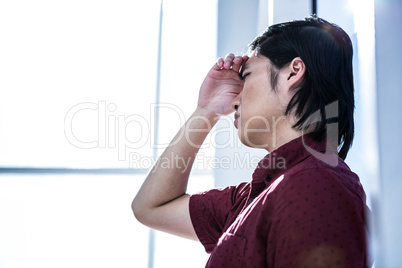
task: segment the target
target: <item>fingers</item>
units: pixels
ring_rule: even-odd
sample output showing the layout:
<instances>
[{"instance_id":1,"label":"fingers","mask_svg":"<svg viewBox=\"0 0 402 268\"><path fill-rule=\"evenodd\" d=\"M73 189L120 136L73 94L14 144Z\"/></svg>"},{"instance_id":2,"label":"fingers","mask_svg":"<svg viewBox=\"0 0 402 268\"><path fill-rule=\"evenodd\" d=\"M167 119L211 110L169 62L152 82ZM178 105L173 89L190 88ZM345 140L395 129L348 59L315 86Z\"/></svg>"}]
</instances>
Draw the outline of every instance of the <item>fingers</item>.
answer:
<instances>
[{"instance_id":1,"label":"fingers","mask_svg":"<svg viewBox=\"0 0 402 268\"><path fill-rule=\"evenodd\" d=\"M240 72L239 71L244 64L248 59L248 56L236 56L232 53L230 53L223 59L222 57L218 58L216 64L214 65L214 69L218 70L221 69L225 69L230 70L230 69L236 72Z\"/></svg>"},{"instance_id":2,"label":"fingers","mask_svg":"<svg viewBox=\"0 0 402 268\"><path fill-rule=\"evenodd\" d=\"M240 56L236 56L233 61L232 69L236 72L240 72L239 71L243 63L243 58Z\"/></svg>"},{"instance_id":3,"label":"fingers","mask_svg":"<svg viewBox=\"0 0 402 268\"><path fill-rule=\"evenodd\" d=\"M223 68L226 69L231 69L231 67L235 58L234 54L232 53L230 53L226 56Z\"/></svg>"},{"instance_id":4,"label":"fingers","mask_svg":"<svg viewBox=\"0 0 402 268\"><path fill-rule=\"evenodd\" d=\"M214 65L214 69L219 70L223 68L224 62L224 60L221 56L219 59L218 57L216 64Z\"/></svg>"}]
</instances>

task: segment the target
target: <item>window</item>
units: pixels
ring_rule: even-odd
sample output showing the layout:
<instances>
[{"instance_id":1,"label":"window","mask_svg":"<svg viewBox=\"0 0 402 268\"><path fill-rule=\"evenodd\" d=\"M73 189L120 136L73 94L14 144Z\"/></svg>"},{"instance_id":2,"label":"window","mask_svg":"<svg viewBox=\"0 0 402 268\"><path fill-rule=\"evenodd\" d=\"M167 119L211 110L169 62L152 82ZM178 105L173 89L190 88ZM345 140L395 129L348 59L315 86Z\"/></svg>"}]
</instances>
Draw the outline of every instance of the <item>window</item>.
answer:
<instances>
[{"instance_id":1,"label":"window","mask_svg":"<svg viewBox=\"0 0 402 268\"><path fill-rule=\"evenodd\" d=\"M0 267L148 267L148 257L153 257L155 267L165 267L170 263L169 248L175 251L183 251L183 260L175 260L175 267L188 267L188 262L196 260L202 268L207 258L200 244L157 233L153 245L147 228L135 221L130 208L130 203L155 159L154 138L157 134L157 147L162 150L195 107L200 84L216 57L216 0L191 2L180 0L164 1L163 10L160 68L160 96L157 104L156 92L158 77L158 56L160 1L102 1L86 0L62 2L41 0L32 2L23 0L4 3L0 12L0 89L0 168L0 212L3 219L0 223ZM189 188L192 192L213 187L212 170L202 165L194 173ZM202 149L205 154L213 155L213 147ZM148 252L150 240L154 249ZM166 243L173 244L169 247L161 247Z\"/></svg>"}]
</instances>

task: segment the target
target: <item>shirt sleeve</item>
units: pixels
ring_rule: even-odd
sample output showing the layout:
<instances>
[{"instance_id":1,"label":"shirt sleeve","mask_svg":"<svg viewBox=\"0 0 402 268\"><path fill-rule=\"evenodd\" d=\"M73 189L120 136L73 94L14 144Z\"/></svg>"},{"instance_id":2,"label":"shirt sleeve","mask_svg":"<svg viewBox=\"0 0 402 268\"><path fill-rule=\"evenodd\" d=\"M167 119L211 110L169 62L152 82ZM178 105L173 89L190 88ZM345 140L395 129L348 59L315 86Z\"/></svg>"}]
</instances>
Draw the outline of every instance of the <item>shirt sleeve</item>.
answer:
<instances>
[{"instance_id":1,"label":"shirt sleeve","mask_svg":"<svg viewBox=\"0 0 402 268\"><path fill-rule=\"evenodd\" d=\"M369 267L367 254L368 234L366 224L366 214L368 210L362 197L363 191L357 177L339 175L327 170L311 170L304 171L293 177L286 180L276 189L274 217L272 223L272 227L267 243L267 260L274 260L274 267L346 267L352 268L361 267Z\"/></svg>"},{"instance_id":2,"label":"shirt sleeve","mask_svg":"<svg viewBox=\"0 0 402 268\"><path fill-rule=\"evenodd\" d=\"M189 207L191 220L196 233L200 241L208 253L212 252L219 239L237 211L244 204L243 200L247 197L249 187L249 183L242 183L237 186L230 186L225 188L215 189L200 193L195 194L190 197Z\"/></svg>"}]
</instances>

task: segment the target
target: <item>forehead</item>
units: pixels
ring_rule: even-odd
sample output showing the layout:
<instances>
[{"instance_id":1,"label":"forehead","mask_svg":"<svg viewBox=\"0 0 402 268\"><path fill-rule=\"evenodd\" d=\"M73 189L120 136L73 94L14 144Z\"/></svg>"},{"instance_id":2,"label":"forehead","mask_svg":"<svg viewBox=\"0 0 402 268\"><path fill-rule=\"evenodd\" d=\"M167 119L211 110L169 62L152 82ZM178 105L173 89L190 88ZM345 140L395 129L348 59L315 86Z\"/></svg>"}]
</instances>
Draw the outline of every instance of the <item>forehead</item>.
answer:
<instances>
[{"instance_id":1,"label":"forehead","mask_svg":"<svg viewBox=\"0 0 402 268\"><path fill-rule=\"evenodd\" d=\"M252 54L243 67L243 71L247 69L264 66L269 66L269 63L270 65L269 59L261 55L256 56L255 54Z\"/></svg>"}]
</instances>

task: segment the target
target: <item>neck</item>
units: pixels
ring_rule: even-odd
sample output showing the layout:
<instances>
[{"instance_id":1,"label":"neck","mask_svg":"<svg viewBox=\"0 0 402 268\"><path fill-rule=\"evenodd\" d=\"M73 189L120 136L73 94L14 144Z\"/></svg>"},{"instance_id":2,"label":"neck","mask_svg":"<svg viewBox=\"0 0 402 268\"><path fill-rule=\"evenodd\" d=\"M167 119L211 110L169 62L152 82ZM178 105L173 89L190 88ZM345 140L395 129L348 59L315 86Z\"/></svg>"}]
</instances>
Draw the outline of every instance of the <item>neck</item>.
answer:
<instances>
[{"instance_id":1,"label":"neck","mask_svg":"<svg viewBox=\"0 0 402 268\"><path fill-rule=\"evenodd\" d=\"M305 134L301 131L297 131L292 128L291 129L287 129L282 131L277 131L274 133L269 137L270 141L267 148L264 148L269 152L271 152L275 150L285 144Z\"/></svg>"}]
</instances>

